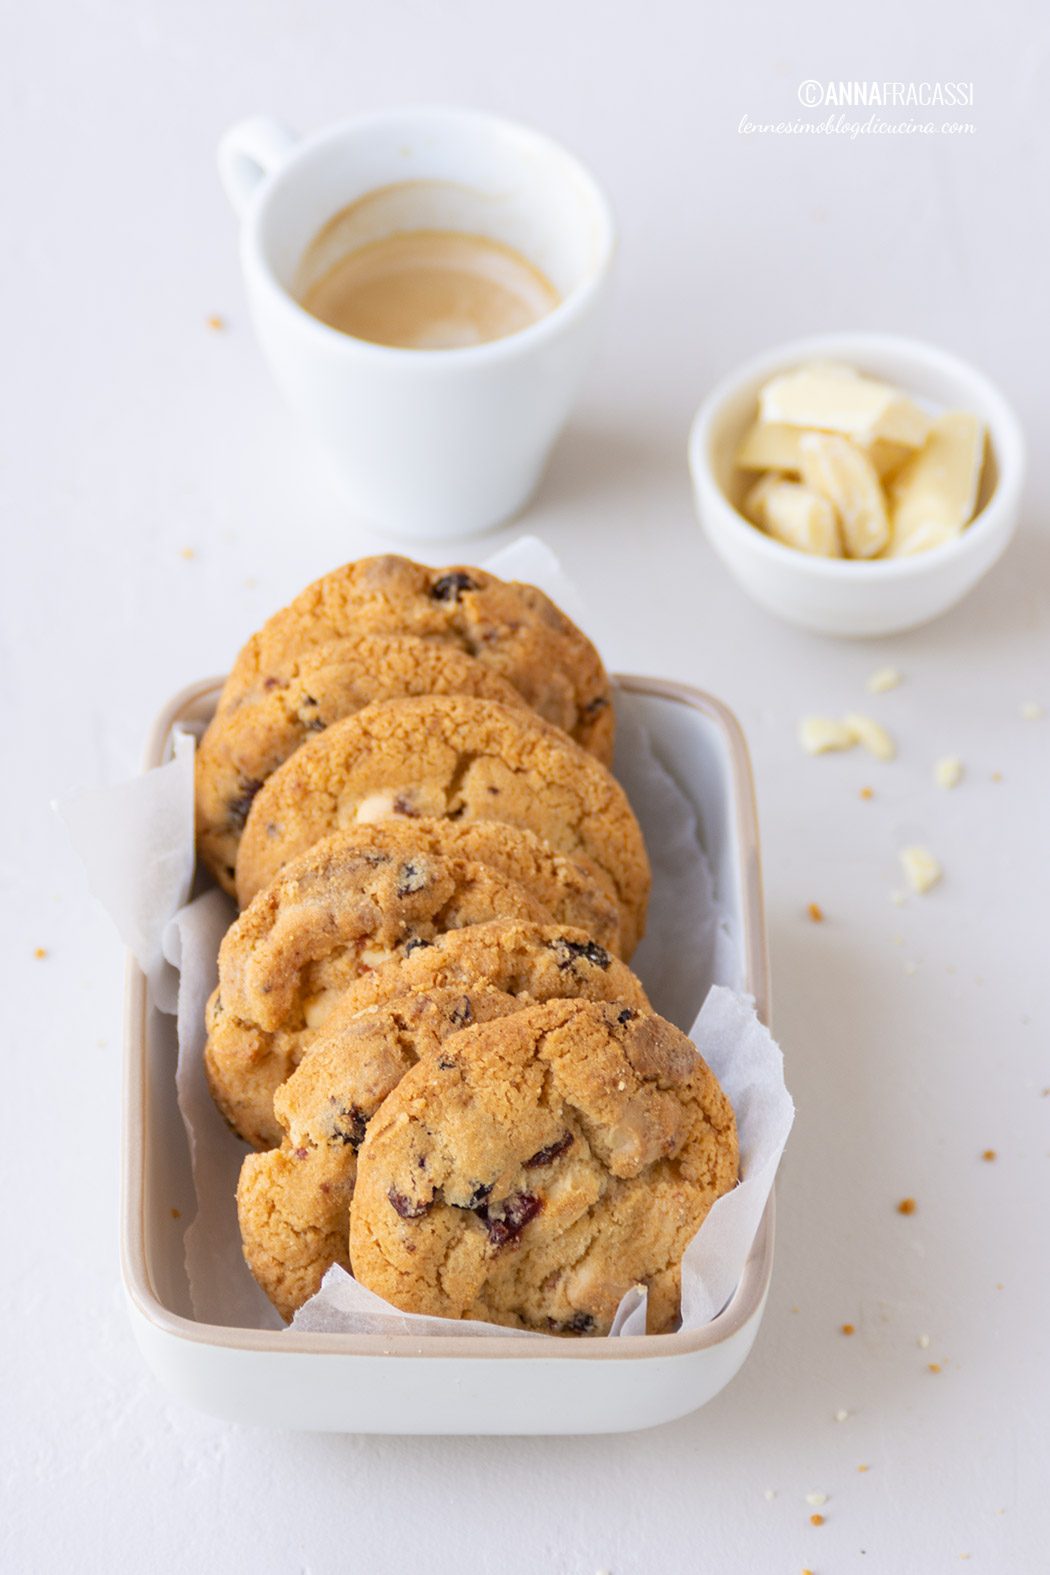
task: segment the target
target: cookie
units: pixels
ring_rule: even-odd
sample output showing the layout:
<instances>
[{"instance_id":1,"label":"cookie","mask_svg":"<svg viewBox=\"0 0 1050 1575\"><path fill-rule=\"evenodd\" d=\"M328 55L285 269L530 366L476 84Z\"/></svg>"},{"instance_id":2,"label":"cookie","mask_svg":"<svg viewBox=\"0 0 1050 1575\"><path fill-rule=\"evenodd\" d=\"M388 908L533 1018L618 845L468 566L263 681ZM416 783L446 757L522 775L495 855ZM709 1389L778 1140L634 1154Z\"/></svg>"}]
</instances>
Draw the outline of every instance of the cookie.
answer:
<instances>
[{"instance_id":1,"label":"cookie","mask_svg":"<svg viewBox=\"0 0 1050 1575\"><path fill-rule=\"evenodd\" d=\"M335 642L309 649L287 661L281 678L268 679L216 714L198 746L195 765L197 845L201 858L223 888L234 895L234 871L238 844L252 799L273 771L308 737L377 700L425 694L459 694L496 700L514 707L526 704L515 688L494 670L456 646L412 636L382 636L358 632Z\"/></svg>"},{"instance_id":2,"label":"cookie","mask_svg":"<svg viewBox=\"0 0 1050 1575\"><path fill-rule=\"evenodd\" d=\"M535 587L502 580L476 567L430 568L394 554L351 562L316 581L266 623L240 652L218 703L222 711L272 683L283 684L296 658L307 650L356 633L409 634L461 648L513 685L529 706L607 764L611 760L615 726L608 678L594 645L544 593Z\"/></svg>"},{"instance_id":3,"label":"cookie","mask_svg":"<svg viewBox=\"0 0 1050 1575\"><path fill-rule=\"evenodd\" d=\"M486 700L436 696L376 703L309 740L268 779L251 806L237 858L237 891L242 904L248 901L284 863L339 826L402 817L446 818L466 822L495 820L529 829L563 854L589 860L618 902L624 953L628 956L642 933L651 876L641 831L621 787L601 764L536 715Z\"/></svg>"},{"instance_id":4,"label":"cookie","mask_svg":"<svg viewBox=\"0 0 1050 1575\"><path fill-rule=\"evenodd\" d=\"M717 1081L687 1037L661 1017L616 1004L557 1000L463 1030L407 1072L373 1118L359 1153L350 1214L350 1258L358 1281L403 1310L561 1334L606 1334L623 1295L635 1284L655 1284L651 1332L666 1332L674 1322L668 1290L685 1249L716 1199L737 1182L738 1152L734 1115Z\"/></svg>"},{"instance_id":5,"label":"cookie","mask_svg":"<svg viewBox=\"0 0 1050 1575\"><path fill-rule=\"evenodd\" d=\"M224 937L219 954L219 983L208 1005L205 1062L214 1099L234 1129L251 1144L262 1147L281 1141L272 1106L273 1093L300 1060L304 1036L319 1026L353 980L397 956L410 953L443 932L499 918L542 921L551 915L523 886L490 867L456 855L446 856L416 849L408 824L390 827L381 847L343 835L327 840L287 866L270 886L261 891Z\"/></svg>"},{"instance_id":6,"label":"cookie","mask_svg":"<svg viewBox=\"0 0 1050 1575\"><path fill-rule=\"evenodd\" d=\"M649 1005L637 977L580 933L561 928L493 923L472 930L477 946L464 945L468 931L452 932L352 985L321 1028L309 1036L301 1063L273 1097L273 1112L285 1135L280 1148L245 1157L238 1192L238 1209L245 1259L262 1288L286 1319L315 1291L332 1262L348 1268L348 1207L356 1171L356 1155L373 1115L409 1068L463 1028L513 1013L549 997L613 998L643 1010Z\"/></svg>"},{"instance_id":7,"label":"cookie","mask_svg":"<svg viewBox=\"0 0 1050 1575\"><path fill-rule=\"evenodd\" d=\"M390 1004L353 1015L322 1031L307 1056L274 1096L274 1111L285 1134L281 1147L245 1156L238 1185L237 1206L245 1259L258 1283L286 1320L313 1294L334 1262L349 1270L349 1207L356 1171L356 1155L371 1117L409 1068L466 1025L521 1010L521 1001L482 983L468 992L457 988L398 998Z\"/></svg>"}]
</instances>

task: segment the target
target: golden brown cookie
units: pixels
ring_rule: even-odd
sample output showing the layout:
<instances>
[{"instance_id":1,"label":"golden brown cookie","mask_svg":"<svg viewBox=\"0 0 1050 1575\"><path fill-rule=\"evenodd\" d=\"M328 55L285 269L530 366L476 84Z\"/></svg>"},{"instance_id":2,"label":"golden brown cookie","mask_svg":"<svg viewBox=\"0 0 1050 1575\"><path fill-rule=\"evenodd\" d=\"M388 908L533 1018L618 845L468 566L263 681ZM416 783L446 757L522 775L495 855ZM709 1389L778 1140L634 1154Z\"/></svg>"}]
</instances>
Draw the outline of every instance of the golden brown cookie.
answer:
<instances>
[{"instance_id":1,"label":"golden brown cookie","mask_svg":"<svg viewBox=\"0 0 1050 1575\"><path fill-rule=\"evenodd\" d=\"M280 678L270 678L215 714L200 743L195 760L197 844L202 859L222 887L232 895L237 848L252 799L269 776L307 738L377 700L428 694L458 694L496 700L514 707L526 704L515 688L498 673L455 645L409 636L383 636L358 632L328 644L310 648L286 662Z\"/></svg>"},{"instance_id":2,"label":"golden brown cookie","mask_svg":"<svg viewBox=\"0 0 1050 1575\"><path fill-rule=\"evenodd\" d=\"M633 1285L655 1283L653 1332L666 1332L673 1319L667 1291L685 1249L715 1201L737 1181L738 1149L733 1112L713 1075L687 1037L664 1019L620 1005L557 1000L466 1029L407 1072L372 1119L360 1150L350 1213L350 1258L360 1283L404 1310L563 1334L607 1334L621 1298Z\"/></svg>"},{"instance_id":3,"label":"golden brown cookie","mask_svg":"<svg viewBox=\"0 0 1050 1575\"><path fill-rule=\"evenodd\" d=\"M500 918L539 921L551 918L547 909L521 885L489 867L456 855L446 857L416 848L409 825L392 827L382 847L346 835L327 840L287 866L269 887L261 891L224 937L219 956L219 983L208 1005L205 1062L214 1099L234 1129L256 1147L279 1143L281 1133L273 1114L273 1094L301 1058L305 1036L322 1023L348 986L361 976L451 930Z\"/></svg>"},{"instance_id":4,"label":"golden brown cookie","mask_svg":"<svg viewBox=\"0 0 1050 1575\"><path fill-rule=\"evenodd\" d=\"M643 1010L649 1006L643 989L631 971L579 932L556 927L492 923L469 931L478 944L466 945L467 930L452 932L367 976L351 987L321 1028L306 1036L306 1050L298 1067L273 1096L274 1114L285 1135L280 1148L246 1157L237 1195L245 1259L263 1289L286 1319L315 1291L332 1262L348 1267L348 1203L356 1170L356 1154L373 1115L407 1070L425 1055L434 1053L450 1034L554 996L617 1001Z\"/></svg>"},{"instance_id":5,"label":"golden brown cookie","mask_svg":"<svg viewBox=\"0 0 1050 1575\"><path fill-rule=\"evenodd\" d=\"M624 954L628 956L642 934L651 876L642 834L623 790L605 767L536 715L493 702L456 697L434 696L377 703L334 725L300 747L268 780L251 805L237 859L237 893L244 904L283 864L338 827L397 818L447 818L456 821L499 821L531 830L563 854L588 860L618 901Z\"/></svg>"},{"instance_id":6,"label":"golden brown cookie","mask_svg":"<svg viewBox=\"0 0 1050 1575\"><path fill-rule=\"evenodd\" d=\"M458 566L434 569L395 555L382 555L349 563L309 585L291 604L273 616L239 653L220 700L222 711L275 679L283 684L293 661L307 649L356 633L408 634L453 645L468 652L514 686L528 705L606 763L612 758L614 722L608 678L594 646L561 610L537 587L501 580L479 568Z\"/></svg>"}]
</instances>

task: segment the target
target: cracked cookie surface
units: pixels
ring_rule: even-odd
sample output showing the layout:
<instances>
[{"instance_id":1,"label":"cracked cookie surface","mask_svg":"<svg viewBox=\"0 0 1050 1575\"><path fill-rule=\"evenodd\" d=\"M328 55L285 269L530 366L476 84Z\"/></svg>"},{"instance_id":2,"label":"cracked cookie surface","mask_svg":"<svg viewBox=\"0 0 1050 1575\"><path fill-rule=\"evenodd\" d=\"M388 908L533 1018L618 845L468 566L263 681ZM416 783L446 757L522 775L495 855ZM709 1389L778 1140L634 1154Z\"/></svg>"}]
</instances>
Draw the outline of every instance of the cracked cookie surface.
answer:
<instances>
[{"instance_id":1,"label":"cracked cookie surface","mask_svg":"<svg viewBox=\"0 0 1050 1575\"><path fill-rule=\"evenodd\" d=\"M213 1097L236 1132L256 1147L279 1143L282 1134L273 1114L273 1093L298 1063L310 1033L318 1028L356 979L450 931L499 919L542 921L552 917L541 902L510 876L457 854L444 855L418 848L408 824L388 827L381 837L341 835L327 840L290 864L257 896L228 931L219 950L219 983L208 1004L205 1062Z\"/></svg>"},{"instance_id":2,"label":"cracked cookie surface","mask_svg":"<svg viewBox=\"0 0 1050 1575\"><path fill-rule=\"evenodd\" d=\"M219 710L205 731L195 758L195 785L197 842L199 854L222 888L235 895L234 872L238 845L252 800L265 781L305 739L378 700L425 694L458 694L495 700L513 707L526 705L514 686L489 667L456 646L414 636L382 636L359 632L289 658L282 666L280 677L273 676L244 693L238 702Z\"/></svg>"},{"instance_id":3,"label":"cracked cookie surface","mask_svg":"<svg viewBox=\"0 0 1050 1575\"><path fill-rule=\"evenodd\" d=\"M406 1073L372 1119L360 1149L350 1213L350 1256L355 1275L366 1286L403 1310L564 1334L607 1334L622 1296L635 1284L654 1285L649 1332L667 1332L675 1313L667 1287L675 1281L682 1254L716 1199L735 1185L739 1162L735 1120L722 1090L692 1043L669 1022L625 1004L556 1000L460 1031Z\"/></svg>"},{"instance_id":4,"label":"cracked cookie surface","mask_svg":"<svg viewBox=\"0 0 1050 1575\"><path fill-rule=\"evenodd\" d=\"M609 771L560 732L531 713L484 700L435 696L376 703L304 743L268 780L251 804L237 859L237 890L243 904L285 863L339 826L398 818L447 818L457 822L496 821L529 829L565 855L588 860L618 903L624 953L628 956L642 934L651 876L642 834L624 792Z\"/></svg>"},{"instance_id":5,"label":"cracked cookie surface","mask_svg":"<svg viewBox=\"0 0 1050 1575\"><path fill-rule=\"evenodd\" d=\"M432 568L389 553L348 563L313 583L253 635L236 659L219 702L222 711L274 680L282 683L290 666L303 651L353 633L408 634L460 647L510 683L533 709L606 763L611 759L615 726L608 678L596 649L574 623L537 587L504 580L473 566Z\"/></svg>"}]
</instances>

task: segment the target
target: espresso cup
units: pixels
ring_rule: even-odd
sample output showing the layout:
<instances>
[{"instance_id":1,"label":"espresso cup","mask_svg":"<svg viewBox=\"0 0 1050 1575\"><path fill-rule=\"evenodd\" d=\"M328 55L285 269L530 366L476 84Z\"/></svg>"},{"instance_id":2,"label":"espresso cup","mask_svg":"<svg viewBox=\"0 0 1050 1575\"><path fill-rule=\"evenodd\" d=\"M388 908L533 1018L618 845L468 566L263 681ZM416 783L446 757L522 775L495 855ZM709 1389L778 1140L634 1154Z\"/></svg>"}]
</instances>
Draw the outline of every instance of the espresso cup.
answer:
<instances>
[{"instance_id":1,"label":"espresso cup","mask_svg":"<svg viewBox=\"0 0 1050 1575\"><path fill-rule=\"evenodd\" d=\"M419 540L476 534L520 512L538 485L553 442L567 419L596 341L614 245L613 219L602 189L574 157L532 129L480 113L448 108L415 108L370 115L303 141L266 116L231 127L219 143L218 162L225 190L241 222L241 258L251 316L264 354L285 397L326 453L352 511L378 530ZM437 227L482 236L518 251L551 281L561 300L546 316L503 338L455 349L404 349L357 339L328 326L303 309L294 295L298 271L309 245L332 217L366 195L392 187L367 240L397 231Z\"/></svg>"}]
</instances>

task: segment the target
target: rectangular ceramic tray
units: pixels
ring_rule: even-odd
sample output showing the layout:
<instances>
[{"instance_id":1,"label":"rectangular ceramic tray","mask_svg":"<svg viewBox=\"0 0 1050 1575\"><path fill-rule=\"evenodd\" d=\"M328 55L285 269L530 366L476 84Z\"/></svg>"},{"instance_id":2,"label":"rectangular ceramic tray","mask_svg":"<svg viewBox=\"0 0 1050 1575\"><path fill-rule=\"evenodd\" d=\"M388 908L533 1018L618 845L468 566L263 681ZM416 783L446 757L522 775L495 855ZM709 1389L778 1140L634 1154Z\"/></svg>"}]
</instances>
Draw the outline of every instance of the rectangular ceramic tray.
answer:
<instances>
[{"instance_id":1,"label":"rectangular ceramic tray","mask_svg":"<svg viewBox=\"0 0 1050 1575\"><path fill-rule=\"evenodd\" d=\"M128 958L121 1243L123 1276L135 1334L146 1360L167 1388L201 1409L234 1421L298 1429L370 1433L447 1434L577 1434L626 1431L652 1426L685 1415L714 1397L740 1369L753 1343L764 1310L773 1259L774 1199L771 1195L738 1287L722 1313L703 1329L658 1337L537 1341L476 1337L349 1336L235 1328L199 1323L192 1315L181 1234L196 1209L187 1140L175 1099L175 1021L150 1007L144 975ZM719 701L681 684L627 676L618 681L639 707L656 749L697 812L720 900L729 917L743 978L763 1021L768 1022L769 984L754 793L746 744L736 719ZM207 716L219 690L214 682L190 688L173 699L157 720L143 765L148 768L164 762L174 724Z\"/></svg>"}]
</instances>

